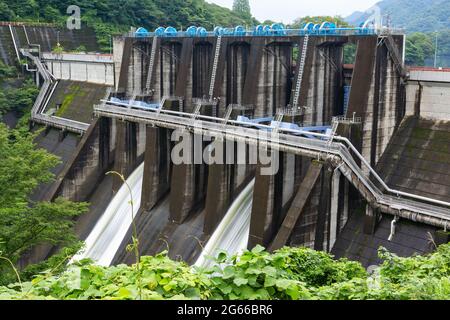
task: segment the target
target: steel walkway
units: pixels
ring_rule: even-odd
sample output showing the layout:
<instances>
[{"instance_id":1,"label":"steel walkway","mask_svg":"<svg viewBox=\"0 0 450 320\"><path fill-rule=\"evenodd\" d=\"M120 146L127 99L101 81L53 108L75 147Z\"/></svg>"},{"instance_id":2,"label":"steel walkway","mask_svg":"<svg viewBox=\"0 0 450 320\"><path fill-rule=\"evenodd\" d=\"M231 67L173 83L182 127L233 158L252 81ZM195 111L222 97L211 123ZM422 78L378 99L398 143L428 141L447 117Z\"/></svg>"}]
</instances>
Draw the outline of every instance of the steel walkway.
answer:
<instances>
[{"instance_id":1,"label":"steel walkway","mask_svg":"<svg viewBox=\"0 0 450 320\"><path fill-rule=\"evenodd\" d=\"M94 111L97 116L109 117L127 121L149 124L166 128L187 130L213 137L224 137L228 139L272 148L281 151L309 157L328 162L334 167L340 170L347 179L357 188L372 207L377 208L386 213L399 217L439 227L446 228L450 225L450 203L396 190L389 188L382 179L362 156L349 140L343 137L283 128L279 128L275 135L262 134L262 130L250 127L248 122L243 122L199 115L193 121L192 114L166 110L141 110L124 103L103 101L104 104L94 107ZM258 124L258 128L262 126L269 130L274 128ZM361 162L361 166L357 164L356 159ZM369 170L362 170L364 166Z\"/></svg>"},{"instance_id":2,"label":"steel walkway","mask_svg":"<svg viewBox=\"0 0 450 320\"><path fill-rule=\"evenodd\" d=\"M44 81L38 96L32 108L31 115L31 120L37 123L80 134L83 134L88 130L89 124L54 116L44 114L45 107L50 99L52 94L56 87L58 82L42 63L39 57L35 56L25 49L21 49L21 54L33 61Z\"/></svg>"}]
</instances>

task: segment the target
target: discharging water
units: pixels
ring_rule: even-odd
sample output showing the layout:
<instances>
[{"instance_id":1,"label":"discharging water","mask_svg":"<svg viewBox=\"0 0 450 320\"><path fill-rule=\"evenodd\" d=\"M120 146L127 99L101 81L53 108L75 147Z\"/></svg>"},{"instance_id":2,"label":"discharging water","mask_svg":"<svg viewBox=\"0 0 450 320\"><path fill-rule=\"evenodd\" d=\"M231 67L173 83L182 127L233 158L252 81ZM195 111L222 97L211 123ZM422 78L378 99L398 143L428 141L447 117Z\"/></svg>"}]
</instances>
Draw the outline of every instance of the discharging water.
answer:
<instances>
[{"instance_id":1,"label":"discharging water","mask_svg":"<svg viewBox=\"0 0 450 320\"><path fill-rule=\"evenodd\" d=\"M89 258L93 260L96 264L104 266L110 266L132 223L132 214L129 191L125 184L124 184L117 193L89 235L85 242L85 249L74 257L71 261L78 261L82 259ZM144 166L142 163L131 175L127 180L127 184L131 187L133 198L134 214L135 216L140 207Z\"/></svg>"},{"instance_id":2,"label":"discharging water","mask_svg":"<svg viewBox=\"0 0 450 320\"><path fill-rule=\"evenodd\" d=\"M207 267L214 264L210 257L216 257L219 251L225 251L230 255L238 254L247 249L249 236L251 215L253 199L253 194L255 181L253 180L241 193L232 205L214 233L209 240L203 251L195 264L197 267Z\"/></svg>"}]
</instances>

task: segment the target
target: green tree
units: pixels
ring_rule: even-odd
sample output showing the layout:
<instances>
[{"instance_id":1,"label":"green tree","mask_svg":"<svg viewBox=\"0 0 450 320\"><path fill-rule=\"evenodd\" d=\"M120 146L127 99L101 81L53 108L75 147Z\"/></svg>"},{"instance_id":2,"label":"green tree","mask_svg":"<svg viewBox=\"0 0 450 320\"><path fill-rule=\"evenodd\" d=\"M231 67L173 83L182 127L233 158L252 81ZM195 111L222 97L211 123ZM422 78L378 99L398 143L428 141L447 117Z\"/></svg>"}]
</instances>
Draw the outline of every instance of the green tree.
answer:
<instances>
[{"instance_id":1,"label":"green tree","mask_svg":"<svg viewBox=\"0 0 450 320\"><path fill-rule=\"evenodd\" d=\"M233 12L234 12L241 17L245 19L251 19L252 15L251 12L251 8L249 2L249 0L234 0L233 7L232 6Z\"/></svg>"},{"instance_id":2,"label":"green tree","mask_svg":"<svg viewBox=\"0 0 450 320\"><path fill-rule=\"evenodd\" d=\"M297 29L304 27L307 23L311 22L316 24L320 24L326 21L335 23L337 27L351 27L351 25L346 22L341 16L304 16L306 17L301 17L294 20L294 21L290 26L290 28Z\"/></svg>"},{"instance_id":3,"label":"green tree","mask_svg":"<svg viewBox=\"0 0 450 320\"><path fill-rule=\"evenodd\" d=\"M0 114L3 114L11 110L15 110L22 114L32 107L35 99L38 94L39 90L31 79L26 80L18 87L7 82L0 90Z\"/></svg>"},{"instance_id":4,"label":"green tree","mask_svg":"<svg viewBox=\"0 0 450 320\"><path fill-rule=\"evenodd\" d=\"M2 1L0 1L0 21L9 21L13 20L14 16L14 12L9 8L7 4Z\"/></svg>"},{"instance_id":5,"label":"green tree","mask_svg":"<svg viewBox=\"0 0 450 320\"><path fill-rule=\"evenodd\" d=\"M421 66L425 66L425 59L433 57L434 53L435 46L433 40L434 39L431 35L422 33L414 33L407 36L406 41L406 52L405 63L408 65Z\"/></svg>"},{"instance_id":6,"label":"green tree","mask_svg":"<svg viewBox=\"0 0 450 320\"><path fill-rule=\"evenodd\" d=\"M73 218L87 211L87 203L75 203L60 199L52 203L48 202L33 203L29 201L30 196L40 184L50 182L54 176L49 170L59 163L58 158L42 149L37 149L33 141L36 135L16 130L9 130L1 123L0 128L0 255L7 258L15 264L21 256L31 248L39 244L60 245L72 245L77 242L73 229ZM6 283L14 278L11 267L3 261L0 265L0 282Z\"/></svg>"},{"instance_id":7,"label":"green tree","mask_svg":"<svg viewBox=\"0 0 450 320\"><path fill-rule=\"evenodd\" d=\"M0 81L4 80L5 79L14 77L16 73L16 69L13 67L7 65L0 61Z\"/></svg>"}]
</instances>

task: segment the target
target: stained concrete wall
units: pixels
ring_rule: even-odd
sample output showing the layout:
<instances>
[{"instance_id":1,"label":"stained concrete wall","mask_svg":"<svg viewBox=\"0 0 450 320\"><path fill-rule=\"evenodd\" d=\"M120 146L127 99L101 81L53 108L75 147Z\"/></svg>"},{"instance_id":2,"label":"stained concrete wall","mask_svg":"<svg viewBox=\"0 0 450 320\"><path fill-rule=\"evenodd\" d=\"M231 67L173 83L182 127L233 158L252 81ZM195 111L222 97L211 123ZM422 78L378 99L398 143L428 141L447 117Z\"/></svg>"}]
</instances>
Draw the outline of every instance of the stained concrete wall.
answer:
<instances>
[{"instance_id":1,"label":"stained concrete wall","mask_svg":"<svg viewBox=\"0 0 450 320\"><path fill-rule=\"evenodd\" d=\"M304 119L305 123L314 124L330 123L333 116L338 115L340 88L343 82L342 75L343 51L342 43L334 44L321 44L320 38L310 38L307 52L306 63L300 94L299 107L306 107Z\"/></svg>"},{"instance_id":2,"label":"stained concrete wall","mask_svg":"<svg viewBox=\"0 0 450 320\"><path fill-rule=\"evenodd\" d=\"M363 124L362 147L361 154L374 166L378 161L386 148L389 141L399 124L404 114L404 90L399 73L397 71L386 46L375 37L363 37L358 42L358 46L354 71L352 80L347 117L351 118L354 115L361 118Z\"/></svg>"},{"instance_id":3,"label":"stained concrete wall","mask_svg":"<svg viewBox=\"0 0 450 320\"><path fill-rule=\"evenodd\" d=\"M294 56L294 47L301 46L300 38L284 38L256 37L249 39L238 38L234 39L223 38L213 95L220 100L218 114L222 116L229 104L254 105L256 117L273 116L278 109L285 108L292 100L293 80L295 76L293 60ZM179 96L184 98L185 111L192 111L195 103L192 99L205 97L209 91L214 54L217 38L185 38L183 39L159 39L152 83L152 91L148 99L155 101L161 100L165 96ZM303 84L302 105L307 106L309 115L305 117L305 121L319 123L331 121L331 117L337 114L342 74L342 46L346 39L335 42L331 39L311 40L308 50L309 60L305 77L309 85ZM135 92L142 92L143 83L146 82L153 39L118 39L114 41L116 52L114 58L116 69L116 77L119 81L119 86L129 97Z\"/></svg>"},{"instance_id":4,"label":"stained concrete wall","mask_svg":"<svg viewBox=\"0 0 450 320\"><path fill-rule=\"evenodd\" d=\"M406 115L414 115L433 120L442 120L446 121L450 120L450 83L446 82L409 81L407 82L406 89Z\"/></svg>"},{"instance_id":5,"label":"stained concrete wall","mask_svg":"<svg viewBox=\"0 0 450 320\"><path fill-rule=\"evenodd\" d=\"M94 120L78 146L73 158L65 165L65 168L58 177L57 183L53 185L49 200L53 199L60 196L73 201L85 201L88 197L95 189L98 183L110 166L112 162L112 151L110 148L110 138L113 133L111 124L112 120L105 118Z\"/></svg>"},{"instance_id":6,"label":"stained concrete wall","mask_svg":"<svg viewBox=\"0 0 450 320\"><path fill-rule=\"evenodd\" d=\"M56 79L63 80L81 81L91 83L113 86L115 82L114 79L114 66L112 61L84 61L84 57L75 56L65 57L59 57L56 55L49 55L43 57L46 65L50 72L54 75Z\"/></svg>"}]
</instances>

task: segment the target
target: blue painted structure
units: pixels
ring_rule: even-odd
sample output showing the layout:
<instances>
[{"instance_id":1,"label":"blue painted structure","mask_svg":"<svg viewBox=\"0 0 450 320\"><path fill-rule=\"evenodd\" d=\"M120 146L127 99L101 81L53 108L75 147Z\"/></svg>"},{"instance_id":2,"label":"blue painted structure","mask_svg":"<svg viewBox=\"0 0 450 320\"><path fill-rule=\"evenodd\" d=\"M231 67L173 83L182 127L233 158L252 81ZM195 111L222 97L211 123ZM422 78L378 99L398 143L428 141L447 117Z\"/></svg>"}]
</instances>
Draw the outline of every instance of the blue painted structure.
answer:
<instances>
[{"instance_id":1,"label":"blue painted structure","mask_svg":"<svg viewBox=\"0 0 450 320\"><path fill-rule=\"evenodd\" d=\"M266 131L270 131L271 130L261 126L261 124L270 122L270 126L273 128L277 127L282 129L286 129L294 131L298 131L298 135L307 136L305 137L317 139L317 137L308 134L305 132L309 132L320 133L325 134L329 136L331 135L331 126L314 126L302 127L296 124L292 123L287 123L283 122L279 123L273 120L273 117L259 118L251 119L247 117L243 116L238 116L237 121L239 122L248 123L249 127L251 127Z\"/></svg>"},{"instance_id":2,"label":"blue painted structure","mask_svg":"<svg viewBox=\"0 0 450 320\"><path fill-rule=\"evenodd\" d=\"M213 31L208 31L203 27L191 26L185 31L178 31L173 27L158 27L153 33L148 31L144 28L138 28L134 35L136 37L186 37L227 36L286 36L299 35L322 36L326 35L337 36L360 35L370 35L376 33L373 24L367 23L363 23L357 28L339 28L332 22L325 21L319 24L307 23L302 29L286 29L283 24L275 23L271 25L259 25L249 30L242 26L237 26L234 28L224 28L219 26L215 27Z\"/></svg>"},{"instance_id":3,"label":"blue painted structure","mask_svg":"<svg viewBox=\"0 0 450 320\"><path fill-rule=\"evenodd\" d=\"M118 98L112 97L110 99L111 102L118 103L126 105L131 105L132 107L133 108L147 110L153 110L160 109L160 104L158 103L148 103L141 101L133 100L135 101L127 100L123 100Z\"/></svg>"}]
</instances>

